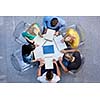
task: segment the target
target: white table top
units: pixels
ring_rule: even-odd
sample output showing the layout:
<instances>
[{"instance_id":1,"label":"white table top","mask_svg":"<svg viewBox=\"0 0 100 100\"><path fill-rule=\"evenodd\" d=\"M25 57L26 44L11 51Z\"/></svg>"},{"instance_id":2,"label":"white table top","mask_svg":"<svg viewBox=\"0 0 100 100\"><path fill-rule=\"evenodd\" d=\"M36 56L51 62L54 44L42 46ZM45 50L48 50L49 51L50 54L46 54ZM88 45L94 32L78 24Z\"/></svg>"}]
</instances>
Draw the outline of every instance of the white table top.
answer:
<instances>
[{"instance_id":1,"label":"white table top","mask_svg":"<svg viewBox=\"0 0 100 100\"><path fill-rule=\"evenodd\" d=\"M47 69L52 69L51 68L51 65L50 67L50 68L49 68L48 63L49 61L50 66L52 62L53 65L53 60L53 59L58 60L58 58L63 56L63 53L59 52L61 51L59 50L57 45L59 45L59 42L58 44L56 43L54 39L51 41L47 41L46 39L46 42L42 45L41 44L38 48L37 46L36 49L34 51L35 59L41 58L45 60L46 58L45 64L47 65L46 68ZM54 53L52 54L43 54L43 47L42 46L50 46L48 45L53 45L54 47ZM62 45L65 49L65 44L63 44ZM62 41L60 40L58 40L58 42ZM51 57L52 59L52 60L50 59ZM61 35L60 38L61 39ZM60 44L61 46L61 43ZM48 68L47 67L48 65Z\"/></svg>"}]
</instances>

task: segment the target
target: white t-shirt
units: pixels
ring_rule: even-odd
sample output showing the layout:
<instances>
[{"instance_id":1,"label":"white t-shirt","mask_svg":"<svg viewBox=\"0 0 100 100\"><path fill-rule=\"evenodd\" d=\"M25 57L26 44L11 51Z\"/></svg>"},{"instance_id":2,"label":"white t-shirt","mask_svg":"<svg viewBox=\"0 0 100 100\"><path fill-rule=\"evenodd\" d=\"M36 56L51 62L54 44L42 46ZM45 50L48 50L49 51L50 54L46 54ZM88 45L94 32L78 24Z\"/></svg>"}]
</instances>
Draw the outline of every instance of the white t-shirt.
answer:
<instances>
[{"instance_id":1,"label":"white t-shirt","mask_svg":"<svg viewBox=\"0 0 100 100\"><path fill-rule=\"evenodd\" d=\"M37 80L43 83L55 83L59 81L60 81L60 77L53 73L53 77L51 81L46 80L46 73L48 72L46 72L41 76L37 77Z\"/></svg>"}]
</instances>

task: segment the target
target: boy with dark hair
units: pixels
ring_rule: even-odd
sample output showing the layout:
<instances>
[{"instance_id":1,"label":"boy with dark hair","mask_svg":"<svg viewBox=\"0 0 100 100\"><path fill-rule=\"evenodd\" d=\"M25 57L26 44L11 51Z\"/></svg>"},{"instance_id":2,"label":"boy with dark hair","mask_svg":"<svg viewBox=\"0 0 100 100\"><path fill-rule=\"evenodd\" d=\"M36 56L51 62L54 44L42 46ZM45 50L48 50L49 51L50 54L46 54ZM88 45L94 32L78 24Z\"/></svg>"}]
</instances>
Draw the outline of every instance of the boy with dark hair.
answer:
<instances>
[{"instance_id":1,"label":"boy with dark hair","mask_svg":"<svg viewBox=\"0 0 100 100\"><path fill-rule=\"evenodd\" d=\"M62 51L64 54L63 58L59 57L59 63L64 71L67 72L71 70L77 70L81 65L81 56L79 50L75 49L71 49L69 50L62 50Z\"/></svg>"},{"instance_id":2,"label":"boy with dark hair","mask_svg":"<svg viewBox=\"0 0 100 100\"><path fill-rule=\"evenodd\" d=\"M24 62L29 64L37 61L37 59L36 61L34 55L33 50L35 49L35 45L34 45L28 44L30 45L23 45L22 48L22 57Z\"/></svg>"},{"instance_id":3,"label":"boy with dark hair","mask_svg":"<svg viewBox=\"0 0 100 100\"><path fill-rule=\"evenodd\" d=\"M54 68L52 69L45 69L44 59L43 61L41 58L40 63L37 73L37 77L38 75L37 80L41 81L39 82L48 83L55 83L59 81L60 81L60 76L61 76L59 68L56 61L54 60L53 59L53 64Z\"/></svg>"},{"instance_id":4,"label":"boy with dark hair","mask_svg":"<svg viewBox=\"0 0 100 100\"><path fill-rule=\"evenodd\" d=\"M51 29L56 31L55 35L59 35L59 32L65 28L65 21L59 17L55 16L45 16L43 19L43 33L44 35L47 31L47 29Z\"/></svg>"}]
</instances>

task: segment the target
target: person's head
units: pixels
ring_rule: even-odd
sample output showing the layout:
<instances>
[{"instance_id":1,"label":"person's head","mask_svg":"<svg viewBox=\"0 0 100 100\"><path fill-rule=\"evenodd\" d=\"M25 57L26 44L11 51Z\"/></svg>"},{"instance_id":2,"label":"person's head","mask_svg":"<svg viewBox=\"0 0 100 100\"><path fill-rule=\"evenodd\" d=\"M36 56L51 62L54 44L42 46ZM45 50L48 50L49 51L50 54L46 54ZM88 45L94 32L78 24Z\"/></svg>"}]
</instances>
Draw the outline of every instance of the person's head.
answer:
<instances>
[{"instance_id":1,"label":"person's head","mask_svg":"<svg viewBox=\"0 0 100 100\"><path fill-rule=\"evenodd\" d=\"M71 53L66 53L65 56L69 61L72 61L73 59L73 57Z\"/></svg>"},{"instance_id":2,"label":"person's head","mask_svg":"<svg viewBox=\"0 0 100 100\"><path fill-rule=\"evenodd\" d=\"M70 42L70 44L73 40L73 39L71 35L67 35L65 39L66 42Z\"/></svg>"},{"instance_id":3,"label":"person's head","mask_svg":"<svg viewBox=\"0 0 100 100\"><path fill-rule=\"evenodd\" d=\"M37 23L33 23L30 27L30 33L33 35L38 35L39 32L40 34L40 28L38 24Z\"/></svg>"},{"instance_id":4,"label":"person's head","mask_svg":"<svg viewBox=\"0 0 100 100\"><path fill-rule=\"evenodd\" d=\"M29 55L31 52L32 51L35 49L35 46L33 45L28 44L30 45L23 45L22 48L22 55L26 55L25 54Z\"/></svg>"},{"instance_id":5,"label":"person's head","mask_svg":"<svg viewBox=\"0 0 100 100\"><path fill-rule=\"evenodd\" d=\"M66 33L67 35L65 40L68 42L70 42L70 43L74 41L75 37L73 36L76 34L76 30L72 28L68 29ZM77 32L77 34L78 34L78 33Z\"/></svg>"},{"instance_id":6,"label":"person's head","mask_svg":"<svg viewBox=\"0 0 100 100\"><path fill-rule=\"evenodd\" d=\"M53 72L50 70L48 70L46 74L46 80L51 81L53 77Z\"/></svg>"},{"instance_id":7,"label":"person's head","mask_svg":"<svg viewBox=\"0 0 100 100\"><path fill-rule=\"evenodd\" d=\"M57 18L53 18L51 21L51 26L54 27L58 24L58 19Z\"/></svg>"}]
</instances>

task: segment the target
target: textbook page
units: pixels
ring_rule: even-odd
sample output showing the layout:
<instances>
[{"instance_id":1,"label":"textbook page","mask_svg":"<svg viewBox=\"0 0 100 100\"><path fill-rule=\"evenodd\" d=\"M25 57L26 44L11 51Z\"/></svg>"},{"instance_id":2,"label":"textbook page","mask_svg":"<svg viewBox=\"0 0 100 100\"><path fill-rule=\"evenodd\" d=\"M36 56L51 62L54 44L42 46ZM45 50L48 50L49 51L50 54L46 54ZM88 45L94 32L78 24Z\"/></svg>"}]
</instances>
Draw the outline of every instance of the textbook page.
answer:
<instances>
[{"instance_id":1,"label":"textbook page","mask_svg":"<svg viewBox=\"0 0 100 100\"><path fill-rule=\"evenodd\" d=\"M45 34L44 35L44 39L52 41L55 33L55 30L47 29L47 33Z\"/></svg>"},{"instance_id":2,"label":"textbook page","mask_svg":"<svg viewBox=\"0 0 100 100\"><path fill-rule=\"evenodd\" d=\"M41 36L36 36L34 40L36 42L34 43L41 46L47 41L45 39L40 37Z\"/></svg>"},{"instance_id":3,"label":"textbook page","mask_svg":"<svg viewBox=\"0 0 100 100\"><path fill-rule=\"evenodd\" d=\"M54 39L56 45L59 51L63 50L64 49L68 47L66 45L65 42L63 43L60 41L63 39L62 35L58 35L60 36L55 36Z\"/></svg>"}]
</instances>

